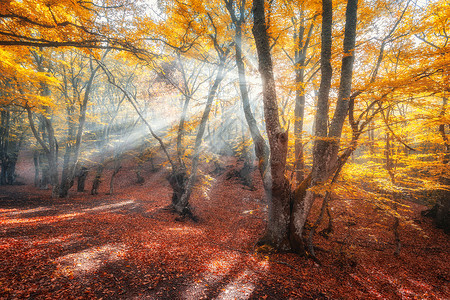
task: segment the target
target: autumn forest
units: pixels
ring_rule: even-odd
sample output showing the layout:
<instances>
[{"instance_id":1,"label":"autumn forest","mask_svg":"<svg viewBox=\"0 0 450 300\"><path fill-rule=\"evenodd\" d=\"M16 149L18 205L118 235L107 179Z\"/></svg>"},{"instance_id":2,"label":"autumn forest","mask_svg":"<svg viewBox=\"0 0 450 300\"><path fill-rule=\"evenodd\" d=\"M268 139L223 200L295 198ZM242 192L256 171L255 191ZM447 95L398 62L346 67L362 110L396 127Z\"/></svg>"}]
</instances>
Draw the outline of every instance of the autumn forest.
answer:
<instances>
[{"instance_id":1,"label":"autumn forest","mask_svg":"<svg viewBox=\"0 0 450 300\"><path fill-rule=\"evenodd\" d=\"M0 299L448 299L450 295L450 114L450 0L441 0L103 0L0 0Z\"/></svg>"}]
</instances>

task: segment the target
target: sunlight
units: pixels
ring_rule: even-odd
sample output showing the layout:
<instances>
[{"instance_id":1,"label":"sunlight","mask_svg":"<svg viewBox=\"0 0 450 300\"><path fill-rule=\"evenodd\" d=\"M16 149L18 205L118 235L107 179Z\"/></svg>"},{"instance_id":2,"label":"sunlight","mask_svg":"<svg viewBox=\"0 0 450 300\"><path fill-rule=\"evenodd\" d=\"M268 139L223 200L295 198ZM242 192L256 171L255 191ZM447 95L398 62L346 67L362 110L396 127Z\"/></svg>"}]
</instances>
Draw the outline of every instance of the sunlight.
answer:
<instances>
[{"instance_id":1,"label":"sunlight","mask_svg":"<svg viewBox=\"0 0 450 300\"><path fill-rule=\"evenodd\" d=\"M38 223L43 224L49 224L66 220L72 219L75 217L83 215L85 213L66 213L68 214L64 214L56 216L37 217L33 218L26 218L8 219L0 220L0 225L4 225L23 224L25 225Z\"/></svg>"},{"instance_id":2,"label":"sunlight","mask_svg":"<svg viewBox=\"0 0 450 300\"><path fill-rule=\"evenodd\" d=\"M209 274L207 274L200 279L190 284L187 289L183 292L182 297L182 299L187 299L185 300L194 299L198 299L205 298L206 291L208 290L208 287L219 281L224 277L222 276L215 275Z\"/></svg>"},{"instance_id":3,"label":"sunlight","mask_svg":"<svg viewBox=\"0 0 450 300\"><path fill-rule=\"evenodd\" d=\"M121 260L125 256L127 249L124 244L109 244L99 247L92 247L83 251L66 255L58 258L55 261L57 265L56 275L69 277L87 275L96 271L103 265Z\"/></svg>"},{"instance_id":4,"label":"sunlight","mask_svg":"<svg viewBox=\"0 0 450 300\"><path fill-rule=\"evenodd\" d=\"M204 297L206 293L210 286L217 283L230 272L231 267L235 264L236 259L230 259L220 259L212 260L207 266L207 270L201 276L201 278L190 284L183 294L183 299L198 299Z\"/></svg>"},{"instance_id":5,"label":"sunlight","mask_svg":"<svg viewBox=\"0 0 450 300\"><path fill-rule=\"evenodd\" d=\"M397 299L449 299L448 236L450 229L450 93L449 0L316 1L82 0L0 0L0 299L221 299ZM305 232L316 238L320 264L305 258L301 245ZM315 234L308 221L328 219L328 227Z\"/></svg>"},{"instance_id":6,"label":"sunlight","mask_svg":"<svg viewBox=\"0 0 450 300\"><path fill-rule=\"evenodd\" d=\"M403 280L399 280L402 278L394 278L391 276L379 270L375 270L379 277L385 280L390 283L393 287L395 287L400 295L405 298L416 297L420 297L420 294L417 293L410 289L406 287L402 284ZM417 287L423 290L432 290L431 286L425 283L408 278L407 281L408 281Z\"/></svg>"},{"instance_id":7,"label":"sunlight","mask_svg":"<svg viewBox=\"0 0 450 300\"><path fill-rule=\"evenodd\" d=\"M0 209L0 214L11 214L13 212L19 211L16 209Z\"/></svg>"},{"instance_id":8,"label":"sunlight","mask_svg":"<svg viewBox=\"0 0 450 300\"><path fill-rule=\"evenodd\" d=\"M263 260L258 263L258 264L261 269L265 271L268 271L270 266L270 264L268 260Z\"/></svg>"},{"instance_id":9,"label":"sunlight","mask_svg":"<svg viewBox=\"0 0 450 300\"><path fill-rule=\"evenodd\" d=\"M228 284L222 291L216 299L220 300L245 299L249 299L252 293L255 288L252 278L253 273L247 270L246 270L235 280Z\"/></svg>"},{"instance_id":10,"label":"sunlight","mask_svg":"<svg viewBox=\"0 0 450 300\"><path fill-rule=\"evenodd\" d=\"M401 295L402 299L414 298L419 297L420 299L420 295L412 291L411 290L404 287L402 287L398 289L398 293Z\"/></svg>"},{"instance_id":11,"label":"sunlight","mask_svg":"<svg viewBox=\"0 0 450 300\"><path fill-rule=\"evenodd\" d=\"M9 215L13 215L26 214L32 213L46 211L54 209L50 207L38 207L36 208L24 210L21 210L17 211L17 210L10 212Z\"/></svg>"},{"instance_id":12,"label":"sunlight","mask_svg":"<svg viewBox=\"0 0 450 300\"><path fill-rule=\"evenodd\" d=\"M150 135L148 127L140 123L141 120L130 122L130 117L119 119L115 120L117 127L122 129L110 133L107 142L106 140L100 143L87 145L82 154L81 159L87 162L94 162L99 161L101 157L113 157L118 155L120 156L130 151L134 151L147 142ZM172 113L168 116L162 117L157 117L152 113L148 113L144 114L144 117L151 126L154 132L159 136L164 135L164 133L168 128L172 128L174 123L176 125L176 116L179 114L173 113L173 106L169 106L167 109L172 109ZM98 125L90 129L90 139L98 139L102 135L104 130L103 126ZM133 112L133 109L127 109L128 113ZM154 142L153 138L149 139Z\"/></svg>"},{"instance_id":13,"label":"sunlight","mask_svg":"<svg viewBox=\"0 0 450 300\"><path fill-rule=\"evenodd\" d=\"M41 239L33 242L33 246L45 245L49 244L53 244L70 245L72 242L82 236L80 235L82 234L77 234L73 233L68 235L57 237L49 238L45 239Z\"/></svg>"},{"instance_id":14,"label":"sunlight","mask_svg":"<svg viewBox=\"0 0 450 300\"><path fill-rule=\"evenodd\" d=\"M379 298L384 298L372 285L372 283L370 279L368 278L362 278L358 276L355 274L349 274L352 278L360 284L373 296Z\"/></svg>"},{"instance_id":15,"label":"sunlight","mask_svg":"<svg viewBox=\"0 0 450 300\"><path fill-rule=\"evenodd\" d=\"M407 280L416 286L421 288L424 289L428 290L432 290L432 286L431 286L428 284L423 282L408 278Z\"/></svg>"},{"instance_id":16,"label":"sunlight","mask_svg":"<svg viewBox=\"0 0 450 300\"><path fill-rule=\"evenodd\" d=\"M84 212L88 212L106 210L113 209L122 207L134 203L134 200L128 200L130 201L125 201L117 203L101 205L93 208L84 209Z\"/></svg>"},{"instance_id":17,"label":"sunlight","mask_svg":"<svg viewBox=\"0 0 450 300\"><path fill-rule=\"evenodd\" d=\"M232 265L229 260L224 260L220 259L222 260L215 260L211 262L210 263L207 267L209 272L213 273L217 275L226 275L229 271L231 269ZM234 259L230 261L232 262L236 261Z\"/></svg>"},{"instance_id":18,"label":"sunlight","mask_svg":"<svg viewBox=\"0 0 450 300\"><path fill-rule=\"evenodd\" d=\"M203 234L203 230L198 228L195 228L187 226L184 226L180 227L174 227L168 228L169 231L173 231L183 235L188 234L199 234L197 235Z\"/></svg>"}]
</instances>

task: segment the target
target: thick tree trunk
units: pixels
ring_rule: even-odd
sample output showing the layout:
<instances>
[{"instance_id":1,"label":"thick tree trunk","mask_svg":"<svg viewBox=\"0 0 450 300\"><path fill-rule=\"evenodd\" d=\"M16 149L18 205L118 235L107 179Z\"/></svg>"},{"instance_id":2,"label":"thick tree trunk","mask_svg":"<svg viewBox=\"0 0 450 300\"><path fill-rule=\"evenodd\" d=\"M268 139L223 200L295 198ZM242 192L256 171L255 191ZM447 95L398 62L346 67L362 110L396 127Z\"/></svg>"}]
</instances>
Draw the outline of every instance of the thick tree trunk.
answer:
<instances>
[{"instance_id":1,"label":"thick tree trunk","mask_svg":"<svg viewBox=\"0 0 450 300\"><path fill-rule=\"evenodd\" d=\"M357 20L357 14L358 0L348 0L346 11L346 21L343 46L343 55L340 76L340 83L336 108L330 126L329 138L331 136L331 158L330 167L335 168L337 161L341 135L343 130L343 126L348 114L351 94L353 73L353 68L355 57L356 34Z\"/></svg>"},{"instance_id":2,"label":"thick tree trunk","mask_svg":"<svg viewBox=\"0 0 450 300\"><path fill-rule=\"evenodd\" d=\"M173 208L175 208L181 200L182 196L185 192L186 182L187 184L188 178L185 168L178 170L172 170L172 172L168 175L167 179L172 189L172 202L171 204Z\"/></svg>"},{"instance_id":3,"label":"thick tree trunk","mask_svg":"<svg viewBox=\"0 0 450 300\"><path fill-rule=\"evenodd\" d=\"M439 197L437 201L436 208L435 222L437 227L445 230L443 231L449 234L450 234L450 192L447 190L443 190L439 192ZM448 180L444 183L448 186L450 186L450 180L446 179Z\"/></svg>"},{"instance_id":4,"label":"thick tree trunk","mask_svg":"<svg viewBox=\"0 0 450 300\"><path fill-rule=\"evenodd\" d=\"M313 186L322 182L325 177L327 164L327 156L328 144L326 139L327 135L328 127L329 95L331 86L332 73L331 60L332 34L332 0L322 0L322 9L321 58L321 77L315 122L315 139L313 150L313 164L311 176L311 181L309 185ZM297 251L303 251L302 237L303 231L309 212L316 197L315 193L311 191L306 191L306 182L302 185L302 189L298 189L294 195L294 200L291 221L291 230L290 237L293 248Z\"/></svg>"},{"instance_id":5,"label":"thick tree trunk","mask_svg":"<svg viewBox=\"0 0 450 300\"><path fill-rule=\"evenodd\" d=\"M276 95L276 91L270 47L264 8L264 0L253 0L253 15L254 19L253 32L258 55L259 71L262 79L263 91L264 114L269 142L270 152L271 156L269 161L271 174L270 198L268 200L268 221L265 234L258 244L268 244L279 250L290 250L288 231L288 227L290 220L290 186L285 174L288 140L288 132L282 132L279 121L278 108Z\"/></svg>"},{"instance_id":6,"label":"thick tree trunk","mask_svg":"<svg viewBox=\"0 0 450 300\"><path fill-rule=\"evenodd\" d=\"M72 143L74 139L75 126L74 119L74 109L73 105L69 103L67 109L66 108L67 113L68 123L67 121L68 131L66 145L64 156L62 173L61 176L61 180L60 197L64 197L67 196L69 190L73 184L73 178L70 178L71 157L73 152Z\"/></svg>"},{"instance_id":7,"label":"thick tree trunk","mask_svg":"<svg viewBox=\"0 0 450 300\"><path fill-rule=\"evenodd\" d=\"M44 122L47 130L49 143L49 151L47 154L48 158L50 182L52 186L52 197L57 199L59 192L59 181L58 176L59 178L58 169L58 147L56 139L52 125L49 119L44 116Z\"/></svg>"},{"instance_id":8,"label":"thick tree trunk","mask_svg":"<svg viewBox=\"0 0 450 300\"><path fill-rule=\"evenodd\" d=\"M322 35L321 68L322 76L319 91L318 103L315 124L315 134L316 138L313 151L313 167L312 167L310 187L320 186L328 180L338 168L339 161L338 158L339 142L342 132L343 124L348 113L351 88L356 31L357 9L357 0L349 0L347 4L345 33L344 42L344 55L342 60L341 77L337 104L334 116L328 134L329 91L330 92L332 74L331 59L332 33L332 0L323 0L322 23ZM290 238L293 249L299 251L303 249L301 241L304 228L308 215L317 195L315 191L309 190L305 191L307 181L297 189L294 198Z\"/></svg>"},{"instance_id":9,"label":"thick tree trunk","mask_svg":"<svg viewBox=\"0 0 450 300\"><path fill-rule=\"evenodd\" d=\"M33 159L35 171L34 182L34 186L37 187L39 186L40 178L39 180L40 160L40 153L38 150L34 150L33 153Z\"/></svg>"},{"instance_id":10,"label":"thick tree trunk","mask_svg":"<svg viewBox=\"0 0 450 300\"><path fill-rule=\"evenodd\" d=\"M66 197L68 194L68 190L72 187L73 183L73 178L71 178L70 173L70 159L72 151L72 147L67 142L66 146L65 155L64 153L63 167L61 177L61 184L59 193L59 197Z\"/></svg>"},{"instance_id":11,"label":"thick tree trunk","mask_svg":"<svg viewBox=\"0 0 450 300\"><path fill-rule=\"evenodd\" d=\"M303 143L303 132L304 116L305 98L304 91L300 91L298 87L297 88L295 102L295 110L294 114L295 116L294 131L295 143L295 167L296 181L298 184L302 182L304 178L305 173ZM296 81L297 85L303 84L304 78L304 71L302 70L296 74Z\"/></svg>"},{"instance_id":12,"label":"thick tree trunk","mask_svg":"<svg viewBox=\"0 0 450 300\"><path fill-rule=\"evenodd\" d=\"M0 116L0 163L1 161L0 185L4 185L7 184L8 170L8 165L9 157L8 152L10 137L9 138L10 126L10 110L2 110Z\"/></svg>"},{"instance_id":13,"label":"thick tree trunk","mask_svg":"<svg viewBox=\"0 0 450 300\"><path fill-rule=\"evenodd\" d=\"M137 178L136 183L141 184L143 184L145 182L145 178L142 176L142 172L143 166L144 165L140 164L139 163L138 168L136 172L136 176Z\"/></svg>"}]
</instances>

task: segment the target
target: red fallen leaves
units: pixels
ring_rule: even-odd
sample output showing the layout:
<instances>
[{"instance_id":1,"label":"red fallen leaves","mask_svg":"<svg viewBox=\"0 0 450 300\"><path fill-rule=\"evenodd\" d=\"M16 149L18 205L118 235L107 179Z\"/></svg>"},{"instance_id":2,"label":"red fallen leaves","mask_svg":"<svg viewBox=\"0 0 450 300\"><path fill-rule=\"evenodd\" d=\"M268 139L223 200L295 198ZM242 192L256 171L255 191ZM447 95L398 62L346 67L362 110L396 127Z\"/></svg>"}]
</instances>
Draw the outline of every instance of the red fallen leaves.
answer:
<instances>
[{"instance_id":1,"label":"red fallen leaves","mask_svg":"<svg viewBox=\"0 0 450 300\"><path fill-rule=\"evenodd\" d=\"M126 165L116 178L118 184L115 195L106 195L106 185L97 197L73 192L69 199L57 200L47 211L54 215L21 214L22 207L2 207L0 211L0 298L71 299L127 299L131 298L178 299L228 299L241 298L260 299L345 298L350 299L427 297L431 299L446 299L450 291L448 286L449 262L448 237L420 217L421 206L413 205L412 214L430 238L424 238L407 226L401 229L402 250L399 257L394 256L393 233L382 228L389 228L389 220L385 220L377 211L360 201L350 203L333 200L334 230L329 240L317 235L315 241L324 251L316 251L322 267L310 260L291 254L255 255L253 246L263 232L266 206L261 200L262 190L255 171L256 191L249 191L236 182L225 180L224 176L218 176L208 191L196 189L191 200L200 223L175 221L175 216L163 208L170 203L170 189L162 173L148 173L143 186L133 184L133 165ZM2 187L1 191L22 199L39 194L43 202L50 203L48 195L32 188Z\"/></svg>"}]
</instances>

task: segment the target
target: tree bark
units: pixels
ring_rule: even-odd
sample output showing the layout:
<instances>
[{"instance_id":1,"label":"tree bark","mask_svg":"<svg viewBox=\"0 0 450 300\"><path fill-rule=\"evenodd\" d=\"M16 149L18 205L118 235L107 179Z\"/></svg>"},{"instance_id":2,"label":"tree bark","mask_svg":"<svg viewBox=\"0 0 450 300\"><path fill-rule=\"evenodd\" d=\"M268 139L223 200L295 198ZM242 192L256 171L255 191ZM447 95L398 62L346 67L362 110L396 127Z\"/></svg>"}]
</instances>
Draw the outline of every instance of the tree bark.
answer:
<instances>
[{"instance_id":1,"label":"tree bark","mask_svg":"<svg viewBox=\"0 0 450 300\"><path fill-rule=\"evenodd\" d=\"M227 9L230 14L232 21L235 26L235 59L238 71L239 86L243 108L245 118L250 131L255 149L255 154L258 161L258 167L264 186L266 192L270 190L270 172L268 172L269 149L258 127L257 123L251 110L246 77L244 61L242 50L243 43L242 42L242 25L245 20L245 1L241 1L239 9L239 19L236 15L234 7L234 0L225 0Z\"/></svg>"},{"instance_id":2,"label":"tree bark","mask_svg":"<svg viewBox=\"0 0 450 300\"><path fill-rule=\"evenodd\" d=\"M85 188L85 181L88 174L88 170L86 167L82 166L83 167L78 167L78 170L76 174L77 180L77 192L84 192Z\"/></svg>"},{"instance_id":3,"label":"tree bark","mask_svg":"<svg viewBox=\"0 0 450 300\"><path fill-rule=\"evenodd\" d=\"M20 148L24 135L24 129L21 133L19 130L13 130L14 126L18 121L14 119L14 114L7 106L1 111L0 118L0 160L1 162L0 185L10 185L15 184L16 175L15 174L15 170Z\"/></svg>"},{"instance_id":4,"label":"tree bark","mask_svg":"<svg viewBox=\"0 0 450 300\"><path fill-rule=\"evenodd\" d=\"M109 193L111 196L114 192L114 181L115 177L119 172L122 167L121 164L121 159L117 157L114 163L114 169L110 179L109 189Z\"/></svg>"},{"instance_id":5,"label":"tree bark","mask_svg":"<svg viewBox=\"0 0 450 300\"><path fill-rule=\"evenodd\" d=\"M450 233L450 192L448 189L444 189L439 192L438 199L436 205L436 212L435 221L438 228L443 228L446 233ZM444 145L444 152L445 150L443 161L444 169L447 165L447 171L450 165L450 142L446 133L445 124L440 124L439 129L440 134L442 138ZM448 188L450 185L450 178L448 172L443 171L440 179L440 183ZM443 97L442 108L440 114L442 118L445 116L448 104L448 98Z\"/></svg>"},{"instance_id":6,"label":"tree bark","mask_svg":"<svg viewBox=\"0 0 450 300\"><path fill-rule=\"evenodd\" d=\"M83 101L80 105L80 112L77 132L75 144L72 150L71 146L68 150L67 164L66 162L62 173L61 184L59 193L59 197L65 197L68 195L68 191L73 184L74 177L80 151L80 147L82 142L82 139L86 117L87 108L94 79L95 76L100 67L99 63L94 69L92 57L90 60L90 65L91 73L86 85ZM108 50L103 54L102 61L106 56L109 51ZM74 157L70 158L71 152L73 152L73 156Z\"/></svg>"},{"instance_id":7,"label":"tree bark","mask_svg":"<svg viewBox=\"0 0 450 300\"><path fill-rule=\"evenodd\" d=\"M43 124L44 129L47 133L47 145L45 142L40 136L36 129L34 122L32 113L31 108L27 106L26 108L31 129L34 136L43 149L47 157L48 161L48 172L50 183L52 186L52 197L57 198L59 193L58 170L58 153L57 144L53 128L49 119L45 116L41 116L41 120Z\"/></svg>"},{"instance_id":8,"label":"tree bark","mask_svg":"<svg viewBox=\"0 0 450 300\"><path fill-rule=\"evenodd\" d=\"M105 165L105 162L103 161L98 165L95 177L93 181L91 191L91 195L96 195L98 194L98 190L102 181L102 176Z\"/></svg>"},{"instance_id":9,"label":"tree bark","mask_svg":"<svg viewBox=\"0 0 450 300\"><path fill-rule=\"evenodd\" d=\"M314 29L314 24L315 16L313 19L309 28L307 35L305 36L304 14L302 10L299 29L297 34L294 35L294 43L298 44L298 48L295 52L295 80L296 86L295 95L295 106L294 113L295 117L294 128L295 150L295 172L297 184L300 184L304 179L305 172L304 167L303 138L304 113L305 111L305 76L306 58L312 33Z\"/></svg>"},{"instance_id":10,"label":"tree bark","mask_svg":"<svg viewBox=\"0 0 450 300\"><path fill-rule=\"evenodd\" d=\"M40 153L38 150L34 150L33 153L33 159L35 171L34 182L35 187L38 187L40 183L39 175L40 157Z\"/></svg>"},{"instance_id":11,"label":"tree bark","mask_svg":"<svg viewBox=\"0 0 450 300\"><path fill-rule=\"evenodd\" d=\"M48 106L43 108L46 112L46 115L41 113L39 115L40 120L44 136L41 138L35 127L31 110L31 109L27 104L26 108L31 129L36 139L43 149L48 159L48 175L50 183L52 186L52 198L57 198L59 191L58 157L58 145L51 119L45 116L50 115ZM35 60L38 72L44 72L43 61L44 59L42 55L38 55L37 52L31 51L32 54ZM43 96L50 96L51 93L49 88L46 83L42 82L40 84L40 94Z\"/></svg>"},{"instance_id":12,"label":"tree bark","mask_svg":"<svg viewBox=\"0 0 450 300\"><path fill-rule=\"evenodd\" d=\"M252 30L258 55L258 64L263 86L263 94L264 114L271 156L269 161L271 178L270 194L268 201L268 221L265 234L258 244L268 244L279 250L290 250L288 234L288 225L290 221L290 186L285 174L288 140L288 132L283 132L280 127L272 59L270 51L269 37L267 31L267 26L264 7L264 0L253 0L253 10L254 24Z\"/></svg>"},{"instance_id":13,"label":"tree bark","mask_svg":"<svg viewBox=\"0 0 450 300\"><path fill-rule=\"evenodd\" d=\"M321 79L315 123L315 135L316 139L314 143L313 156L313 167L312 167L310 187L315 187L325 183L333 174L338 168L338 161L339 142L342 132L343 124L348 113L351 89L356 31L357 9L358 0L349 0L347 4L344 43L344 55L342 60L341 77L337 104L334 116L328 134L329 93L330 93L332 73L331 60L332 32L332 0L323 0L322 22ZM293 249L297 251L302 251L303 247L302 242L302 236L305 224L311 208L315 200L318 195L314 191L297 188L294 197L292 216L291 233L290 237Z\"/></svg>"},{"instance_id":14,"label":"tree bark","mask_svg":"<svg viewBox=\"0 0 450 300\"><path fill-rule=\"evenodd\" d=\"M353 67L355 58L356 29L357 23L357 12L358 0L348 0L346 11L346 21L343 46L343 54L340 78L340 83L336 108L330 126L329 138L331 136L331 157L332 159L330 168L334 168L336 163L343 127L343 125L348 114L352 84Z\"/></svg>"},{"instance_id":15,"label":"tree bark","mask_svg":"<svg viewBox=\"0 0 450 300\"><path fill-rule=\"evenodd\" d=\"M315 121L315 138L313 150L313 164L311 176L311 183L308 184L313 186L322 181L326 172L327 150L328 146L326 140L328 128L329 94L330 93L332 74L331 58L332 36L332 0L322 0L322 22L321 45L321 77ZM316 196L312 191L306 191L306 182L301 190L297 188L294 198L293 209L291 219L291 227L290 240L295 251L303 251L302 234L308 215Z\"/></svg>"}]
</instances>

